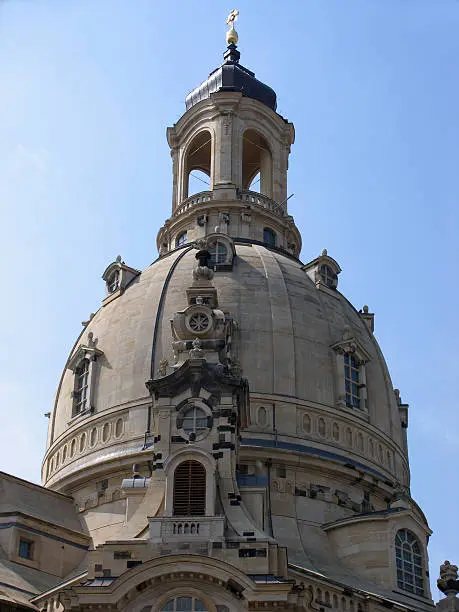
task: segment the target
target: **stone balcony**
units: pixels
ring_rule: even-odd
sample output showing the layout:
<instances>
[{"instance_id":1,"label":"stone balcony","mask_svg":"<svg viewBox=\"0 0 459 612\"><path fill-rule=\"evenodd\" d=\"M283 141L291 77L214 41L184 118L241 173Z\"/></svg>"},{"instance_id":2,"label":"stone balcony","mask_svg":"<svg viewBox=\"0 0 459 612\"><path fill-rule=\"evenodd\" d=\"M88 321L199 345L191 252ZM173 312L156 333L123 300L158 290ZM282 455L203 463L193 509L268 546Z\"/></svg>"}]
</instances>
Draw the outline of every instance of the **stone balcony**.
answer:
<instances>
[{"instance_id":1,"label":"stone balcony","mask_svg":"<svg viewBox=\"0 0 459 612\"><path fill-rule=\"evenodd\" d=\"M153 517L149 518L150 539L153 543L183 543L224 541L225 516L204 517L162 517Z\"/></svg>"},{"instance_id":2,"label":"stone balcony","mask_svg":"<svg viewBox=\"0 0 459 612\"><path fill-rule=\"evenodd\" d=\"M238 190L237 195L237 199L249 206L254 207L262 208L281 217L286 217L287 215L285 208L267 196L260 193L248 190ZM189 211L194 208L213 201L214 199L214 191L204 191L192 195L183 201L176 209L173 216L177 217Z\"/></svg>"}]
</instances>

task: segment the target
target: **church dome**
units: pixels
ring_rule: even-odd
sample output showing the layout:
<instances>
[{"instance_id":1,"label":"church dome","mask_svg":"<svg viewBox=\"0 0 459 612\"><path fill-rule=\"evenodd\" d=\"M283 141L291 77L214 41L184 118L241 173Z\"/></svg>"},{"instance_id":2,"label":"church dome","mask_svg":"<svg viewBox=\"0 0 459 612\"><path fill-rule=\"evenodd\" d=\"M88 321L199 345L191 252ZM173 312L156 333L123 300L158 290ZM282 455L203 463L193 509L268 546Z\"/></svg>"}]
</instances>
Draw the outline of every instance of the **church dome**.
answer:
<instances>
[{"instance_id":1,"label":"church dome","mask_svg":"<svg viewBox=\"0 0 459 612\"><path fill-rule=\"evenodd\" d=\"M296 445L316 459L323 457L365 470L383 480L408 484L408 469L399 409L384 360L364 314L358 312L339 292L311 279L308 268L295 258L265 245L239 243L236 239L233 269L217 271L212 282L218 296L218 306L235 321L232 362L248 381L251 399L249 424L242 433L242 444L258 445L268 452L276 436L278 449L290 450ZM147 424L147 410L150 400L145 381L157 377L161 362L173 363L171 323L175 313L187 307L186 288L192 281L196 249L186 245L170 253L133 278L120 296L104 305L88 323L76 345L63 374L52 419L52 433L44 467L44 480L47 486L67 490L90 470L103 473L132 463L142 451ZM91 343L98 355L89 413L83 417L74 414L74 368L72 362L79 353L91 350ZM359 363L365 361L365 398L359 388L360 406L356 407L339 393L339 360L347 346L359 356Z\"/></svg>"},{"instance_id":2,"label":"church dome","mask_svg":"<svg viewBox=\"0 0 459 612\"><path fill-rule=\"evenodd\" d=\"M153 577L125 593L122 573L141 565L154 577L164 557L192 576L199 573L193 597L203 596L202 577L225 588L214 600L226 610L237 609L226 598L243 596L255 605L263 588L271 602L270 580L279 585L279 602L288 595L304 607L306 590L320 604L341 601L341 609L364 609L367 597L386 597L411 606L415 596L421 610L429 607L426 539L430 532L423 513L411 497L407 444L408 408L392 385L386 363L374 335L374 316L366 305L359 311L338 291L339 264L325 251L305 264L299 259L302 238L288 209L287 171L294 126L275 112L275 93L240 66L233 25L238 11L230 12L226 63L188 97L186 113L166 132L172 158L172 212L157 235L158 259L141 273L118 257L102 272L107 294L100 309L86 323L64 367L51 417L42 477L45 486L71 496L94 545L89 571L93 579L112 575L120 609L142 610L141 601L122 607L147 586L156 589ZM209 190L190 194L190 175L198 170L208 176ZM324 598L315 581L328 580ZM401 551L412 560L401 568Z\"/></svg>"}]
</instances>

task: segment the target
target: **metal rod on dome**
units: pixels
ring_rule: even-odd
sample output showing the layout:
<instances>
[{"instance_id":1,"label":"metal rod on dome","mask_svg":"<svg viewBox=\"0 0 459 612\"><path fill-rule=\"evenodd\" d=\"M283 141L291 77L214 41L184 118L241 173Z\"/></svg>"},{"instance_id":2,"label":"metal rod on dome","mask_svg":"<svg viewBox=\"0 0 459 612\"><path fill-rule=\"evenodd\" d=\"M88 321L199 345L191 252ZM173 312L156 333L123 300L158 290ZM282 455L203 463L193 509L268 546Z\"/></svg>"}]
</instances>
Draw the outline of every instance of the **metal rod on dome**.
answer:
<instances>
[{"instance_id":1,"label":"metal rod on dome","mask_svg":"<svg viewBox=\"0 0 459 612\"><path fill-rule=\"evenodd\" d=\"M286 198L287 199L283 201L280 205L281 206L282 206L287 203L287 202L290 198L294 196L294 193L291 194L291 195Z\"/></svg>"}]
</instances>

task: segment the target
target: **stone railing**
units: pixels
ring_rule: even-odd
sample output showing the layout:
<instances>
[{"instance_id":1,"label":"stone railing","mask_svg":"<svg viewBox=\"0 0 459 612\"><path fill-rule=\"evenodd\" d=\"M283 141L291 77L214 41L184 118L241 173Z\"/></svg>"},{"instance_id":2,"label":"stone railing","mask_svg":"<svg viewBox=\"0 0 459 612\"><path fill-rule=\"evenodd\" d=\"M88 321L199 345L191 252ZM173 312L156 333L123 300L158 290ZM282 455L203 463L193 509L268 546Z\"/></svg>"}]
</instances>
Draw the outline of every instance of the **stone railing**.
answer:
<instances>
[{"instance_id":1,"label":"stone railing","mask_svg":"<svg viewBox=\"0 0 459 612\"><path fill-rule=\"evenodd\" d=\"M211 517L155 517L149 518L150 538L154 543L176 542L210 541L223 540L224 532L225 517L221 516Z\"/></svg>"},{"instance_id":2,"label":"stone railing","mask_svg":"<svg viewBox=\"0 0 459 612\"><path fill-rule=\"evenodd\" d=\"M286 212L285 208L267 196L250 190L239 190L238 195L238 199L250 206L251 205L263 208L279 216L286 217ZM211 202L214 198L213 191L204 191L193 195L184 200L176 209L173 216L176 217L188 212L188 211L205 203Z\"/></svg>"},{"instance_id":3,"label":"stone railing","mask_svg":"<svg viewBox=\"0 0 459 612\"><path fill-rule=\"evenodd\" d=\"M267 196L259 193L248 190L241 190L239 193L239 198L250 205L254 204L281 216L285 216L285 211L283 207L279 204Z\"/></svg>"},{"instance_id":4,"label":"stone railing","mask_svg":"<svg viewBox=\"0 0 459 612\"><path fill-rule=\"evenodd\" d=\"M178 216L187 212L191 209L197 206L210 201L213 199L213 191L204 191L193 195L189 197L180 204L174 212L174 216Z\"/></svg>"}]
</instances>

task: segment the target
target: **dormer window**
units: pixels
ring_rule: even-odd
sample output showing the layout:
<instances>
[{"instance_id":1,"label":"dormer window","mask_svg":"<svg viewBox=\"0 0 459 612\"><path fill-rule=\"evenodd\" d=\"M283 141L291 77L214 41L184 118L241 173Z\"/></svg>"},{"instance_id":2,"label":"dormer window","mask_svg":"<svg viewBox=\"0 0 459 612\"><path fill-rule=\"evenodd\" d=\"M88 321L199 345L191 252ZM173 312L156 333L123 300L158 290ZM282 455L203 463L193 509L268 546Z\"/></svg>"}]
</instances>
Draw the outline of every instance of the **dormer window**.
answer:
<instances>
[{"instance_id":1,"label":"dormer window","mask_svg":"<svg viewBox=\"0 0 459 612\"><path fill-rule=\"evenodd\" d=\"M187 231L185 231L183 232L177 236L176 241L176 247L178 247L182 246L187 243Z\"/></svg>"},{"instance_id":2,"label":"dormer window","mask_svg":"<svg viewBox=\"0 0 459 612\"><path fill-rule=\"evenodd\" d=\"M107 282L107 285L108 293L111 294L118 290L120 286L120 271L119 269L114 271Z\"/></svg>"},{"instance_id":3,"label":"dormer window","mask_svg":"<svg viewBox=\"0 0 459 612\"><path fill-rule=\"evenodd\" d=\"M81 363L75 371L74 409L75 414L83 412L87 409L87 405L89 392L89 368L90 364L89 359L83 359Z\"/></svg>"},{"instance_id":4,"label":"dormer window","mask_svg":"<svg viewBox=\"0 0 459 612\"><path fill-rule=\"evenodd\" d=\"M341 270L337 262L329 256L326 249L324 249L319 257L304 265L302 269L305 270L308 275L313 281L318 289L327 292L331 295L336 296L335 290L338 288L338 276Z\"/></svg>"},{"instance_id":5,"label":"dormer window","mask_svg":"<svg viewBox=\"0 0 459 612\"><path fill-rule=\"evenodd\" d=\"M352 408L360 408L360 374L359 363L353 355L346 353L344 356L345 396L346 406Z\"/></svg>"},{"instance_id":6,"label":"dormer window","mask_svg":"<svg viewBox=\"0 0 459 612\"><path fill-rule=\"evenodd\" d=\"M74 379L74 383L72 395L73 400L72 411L72 417L89 413L94 409L94 385L98 364L98 359L104 354L101 350L97 348L97 340L90 331L88 335L87 343L80 345L69 361L68 367L73 373Z\"/></svg>"},{"instance_id":7,"label":"dormer window","mask_svg":"<svg viewBox=\"0 0 459 612\"><path fill-rule=\"evenodd\" d=\"M363 412L367 412L366 363L370 360L370 356L363 346L353 335L351 328L346 326L343 333L341 341L335 343L331 347L334 351L336 356L337 388L338 395L337 400L337 405L341 407L346 407Z\"/></svg>"},{"instance_id":8,"label":"dormer window","mask_svg":"<svg viewBox=\"0 0 459 612\"><path fill-rule=\"evenodd\" d=\"M324 285L331 289L335 289L337 285L337 275L328 264L322 264L319 269L320 277Z\"/></svg>"},{"instance_id":9,"label":"dormer window","mask_svg":"<svg viewBox=\"0 0 459 612\"><path fill-rule=\"evenodd\" d=\"M235 255L235 249L233 240L228 235L218 232L207 236L204 241L204 246L211 255L208 265L215 271L231 271L233 266L233 262Z\"/></svg>"},{"instance_id":10,"label":"dormer window","mask_svg":"<svg viewBox=\"0 0 459 612\"><path fill-rule=\"evenodd\" d=\"M226 263L228 258L228 250L226 246L222 241L218 240L213 248L208 249L211 256L210 261L210 265L213 266L220 264Z\"/></svg>"},{"instance_id":11,"label":"dormer window","mask_svg":"<svg viewBox=\"0 0 459 612\"><path fill-rule=\"evenodd\" d=\"M276 247L277 238L276 234L272 229L268 228L265 227L263 231L263 240L266 245L272 247Z\"/></svg>"},{"instance_id":12,"label":"dormer window","mask_svg":"<svg viewBox=\"0 0 459 612\"><path fill-rule=\"evenodd\" d=\"M102 277L105 282L107 296L103 301L103 305L105 306L122 294L127 286L136 276L140 274L140 271L127 266L120 256L118 256L115 261L110 264L103 273Z\"/></svg>"}]
</instances>

